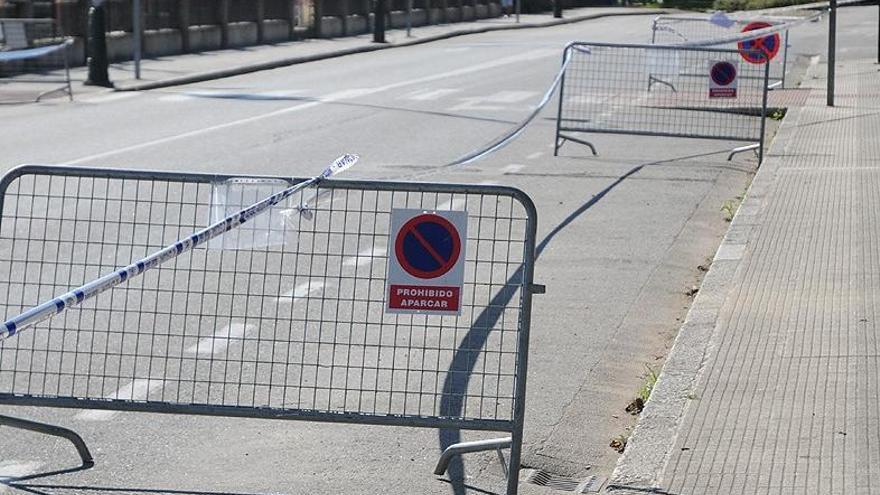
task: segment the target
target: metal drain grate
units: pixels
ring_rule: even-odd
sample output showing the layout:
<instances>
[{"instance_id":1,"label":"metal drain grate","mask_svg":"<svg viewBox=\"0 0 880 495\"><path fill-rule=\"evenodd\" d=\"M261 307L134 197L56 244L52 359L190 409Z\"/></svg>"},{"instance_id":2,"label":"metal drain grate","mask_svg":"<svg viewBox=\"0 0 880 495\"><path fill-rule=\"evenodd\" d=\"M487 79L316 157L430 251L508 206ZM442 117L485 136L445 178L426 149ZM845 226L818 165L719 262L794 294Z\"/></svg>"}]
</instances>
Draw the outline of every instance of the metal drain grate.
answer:
<instances>
[{"instance_id":1,"label":"metal drain grate","mask_svg":"<svg viewBox=\"0 0 880 495\"><path fill-rule=\"evenodd\" d=\"M604 478L593 475L579 480L551 473L538 469L524 469L521 474L521 478L524 482L553 489L560 491L571 492L579 494L594 493L598 493L604 482Z\"/></svg>"}]
</instances>

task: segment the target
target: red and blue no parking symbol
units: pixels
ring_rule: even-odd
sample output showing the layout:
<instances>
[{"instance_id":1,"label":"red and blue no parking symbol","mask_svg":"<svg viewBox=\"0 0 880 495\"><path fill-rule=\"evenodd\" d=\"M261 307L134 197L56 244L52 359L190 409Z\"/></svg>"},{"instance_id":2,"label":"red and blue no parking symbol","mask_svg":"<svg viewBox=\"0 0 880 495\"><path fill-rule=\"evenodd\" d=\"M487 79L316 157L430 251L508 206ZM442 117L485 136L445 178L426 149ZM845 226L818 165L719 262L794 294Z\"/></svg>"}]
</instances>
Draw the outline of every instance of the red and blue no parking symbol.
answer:
<instances>
[{"instance_id":1,"label":"red and blue no parking symbol","mask_svg":"<svg viewBox=\"0 0 880 495\"><path fill-rule=\"evenodd\" d=\"M410 209L392 209L389 233L389 257L387 283L386 312L393 313L459 315L461 311L461 300L464 281L464 259L466 247L467 211L427 211Z\"/></svg>"},{"instance_id":2,"label":"red and blue no parking symbol","mask_svg":"<svg viewBox=\"0 0 880 495\"><path fill-rule=\"evenodd\" d=\"M770 35L742 41L738 43L739 52L743 59L752 64L762 64L774 58L780 50L781 40L778 32ZM772 24L761 21L756 21L748 24L743 28L742 32L746 32L756 30L770 28Z\"/></svg>"},{"instance_id":3,"label":"red and blue no parking symbol","mask_svg":"<svg viewBox=\"0 0 880 495\"><path fill-rule=\"evenodd\" d=\"M722 86L728 86L735 81L737 73L735 66L729 62L724 61L718 62L713 65L710 72L710 76L715 84Z\"/></svg>"},{"instance_id":4,"label":"red and blue no parking symbol","mask_svg":"<svg viewBox=\"0 0 880 495\"><path fill-rule=\"evenodd\" d=\"M439 277L450 271L456 264L461 252L461 240L456 228L451 222L439 215L425 213L412 218L399 230L395 244L395 254L403 269L409 274L421 279L431 279Z\"/></svg>"}]
</instances>

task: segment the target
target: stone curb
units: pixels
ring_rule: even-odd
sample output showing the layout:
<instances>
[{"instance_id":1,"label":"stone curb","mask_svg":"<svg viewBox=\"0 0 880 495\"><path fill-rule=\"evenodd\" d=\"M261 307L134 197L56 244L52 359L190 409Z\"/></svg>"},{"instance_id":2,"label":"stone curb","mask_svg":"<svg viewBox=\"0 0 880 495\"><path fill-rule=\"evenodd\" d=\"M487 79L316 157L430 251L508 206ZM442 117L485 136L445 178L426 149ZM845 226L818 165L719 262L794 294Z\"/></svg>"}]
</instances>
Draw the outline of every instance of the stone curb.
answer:
<instances>
[{"instance_id":1,"label":"stone curb","mask_svg":"<svg viewBox=\"0 0 880 495\"><path fill-rule=\"evenodd\" d=\"M456 30L441 34L399 43L373 44L309 55L283 58L268 61L197 73L155 81L129 84L121 84L115 87L115 91L136 91L156 89L217 79L266 70L362 53L401 47L412 46L461 36L484 33L494 31L551 27L607 17L639 15L657 15L666 14L667 10L657 9L635 10L631 12L611 12L591 14L539 23L505 25Z\"/></svg>"}]
</instances>

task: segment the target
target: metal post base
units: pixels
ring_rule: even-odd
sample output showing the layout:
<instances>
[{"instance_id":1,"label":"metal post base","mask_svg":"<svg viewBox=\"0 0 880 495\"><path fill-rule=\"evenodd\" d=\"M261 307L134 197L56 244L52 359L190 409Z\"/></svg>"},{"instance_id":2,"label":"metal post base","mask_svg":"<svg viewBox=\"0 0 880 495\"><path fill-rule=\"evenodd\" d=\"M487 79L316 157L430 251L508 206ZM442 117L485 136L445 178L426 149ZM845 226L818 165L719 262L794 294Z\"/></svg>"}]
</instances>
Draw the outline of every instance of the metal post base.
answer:
<instances>
[{"instance_id":1,"label":"metal post base","mask_svg":"<svg viewBox=\"0 0 880 495\"><path fill-rule=\"evenodd\" d=\"M726 161L731 161L736 154L748 151L753 151L757 154L760 147L760 143L752 144L740 147L734 148L730 153Z\"/></svg>"},{"instance_id":2,"label":"metal post base","mask_svg":"<svg viewBox=\"0 0 880 495\"><path fill-rule=\"evenodd\" d=\"M60 93L64 93L68 95L71 102L73 99L72 91L70 91L67 87L58 88L49 90L39 93L34 102L39 102L45 97L53 94Z\"/></svg>"},{"instance_id":3,"label":"metal post base","mask_svg":"<svg viewBox=\"0 0 880 495\"><path fill-rule=\"evenodd\" d=\"M451 460L455 455L490 450L497 450L505 476L508 476L508 466L500 449L506 448L510 448L512 444L512 437L503 438L466 442L462 442L451 445L444 450L434 470L434 474L440 476L445 473Z\"/></svg>"},{"instance_id":4,"label":"metal post base","mask_svg":"<svg viewBox=\"0 0 880 495\"><path fill-rule=\"evenodd\" d=\"M94 460L83 439L76 432L62 427L1 415L0 416L0 426L6 426L35 432L67 439L74 445L82 461L82 468L88 468L94 466Z\"/></svg>"},{"instance_id":5,"label":"metal post base","mask_svg":"<svg viewBox=\"0 0 880 495\"><path fill-rule=\"evenodd\" d=\"M587 141L567 136L559 135L556 143L554 152L554 156L558 156L558 151L566 141L570 141L589 147L593 155L596 156L598 155L597 151L593 144Z\"/></svg>"}]
</instances>

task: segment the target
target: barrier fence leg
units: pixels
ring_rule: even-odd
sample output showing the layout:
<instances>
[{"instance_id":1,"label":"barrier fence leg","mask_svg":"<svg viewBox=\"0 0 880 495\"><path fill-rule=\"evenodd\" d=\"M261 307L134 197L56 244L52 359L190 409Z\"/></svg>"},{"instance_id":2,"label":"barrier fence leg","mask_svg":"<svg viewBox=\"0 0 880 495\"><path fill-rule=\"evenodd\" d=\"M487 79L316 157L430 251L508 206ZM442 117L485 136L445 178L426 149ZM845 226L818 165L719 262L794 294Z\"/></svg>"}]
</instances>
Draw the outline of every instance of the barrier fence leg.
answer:
<instances>
[{"instance_id":1,"label":"barrier fence leg","mask_svg":"<svg viewBox=\"0 0 880 495\"><path fill-rule=\"evenodd\" d=\"M452 458L457 455L468 453L492 450L497 450L503 460L503 456L500 452L502 448L511 448L512 438L510 437L496 439L462 442L451 445L444 450L439 459L434 471L434 474L439 476L445 473ZM507 472L507 467L502 460L502 468Z\"/></svg>"},{"instance_id":2,"label":"barrier fence leg","mask_svg":"<svg viewBox=\"0 0 880 495\"><path fill-rule=\"evenodd\" d=\"M513 434L509 459L507 478L507 486L506 495L517 495L518 491L521 460L523 432L522 424L520 422Z\"/></svg>"},{"instance_id":3,"label":"barrier fence leg","mask_svg":"<svg viewBox=\"0 0 880 495\"><path fill-rule=\"evenodd\" d=\"M765 82L762 98L762 109L760 127L760 137L758 153L758 168L762 165L763 162L765 143L766 122L768 110L768 91L766 88L766 84L769 79L769 74L770 60L765 58L764 68L765 70L764 78Z\"/></svg>"},{"instance_id":4,"label":"barrier fence leg","mask_svg":"<svg viewBox=\"0 0 880 495\"><path fill-rule=\"evenodd\" d=\"M565 85L565 72L563 72L560 82L558 97L558 105L555 137L554 142L554 156L558 156L558 152L561 145L560 140L561 114L562 114ZM566 50L563 55L563 66L565 66L566 60L569 55L568 50Z\"/></svg>"},{"instance_id":5,"label":"barrier fence leg","mask_svg":"<svg viewBox=\"0 0 880 495\"><path fill-rule=\"evenodd\" d=\"M68 56L68 47L63 48L63 56L65 73L67 92L69 96L69 101L73 101L73 95L71 83L70 72L70 67Z\"/></svg>"},{"instance_id":6,"label":"barrier fence leg","mask_svg":"<svg viewBox=\"0 0 880 495\"><path fill-rule=\"evenodd\" d=\"M94 466L94 460L83 439L75 432L71 430L53 425L11 417L10 416L0 415L0 426L8 426L14 428L26 430L67 439L74 445L82 461L82 466L87 468Z\"/></svg>"},{"instance_id":7,"label":"barrier fence leg","mask_svg":"<svg viewBox=\"0 0 880 495\"><path fill-rule=\"evenodd\" d=\"M781 89L785 89L786 78L787 66L787 59L789 44L789 32L787 29L784 36L783 55L782 65L781 84Z\"/></svg>"}]
</instances>

